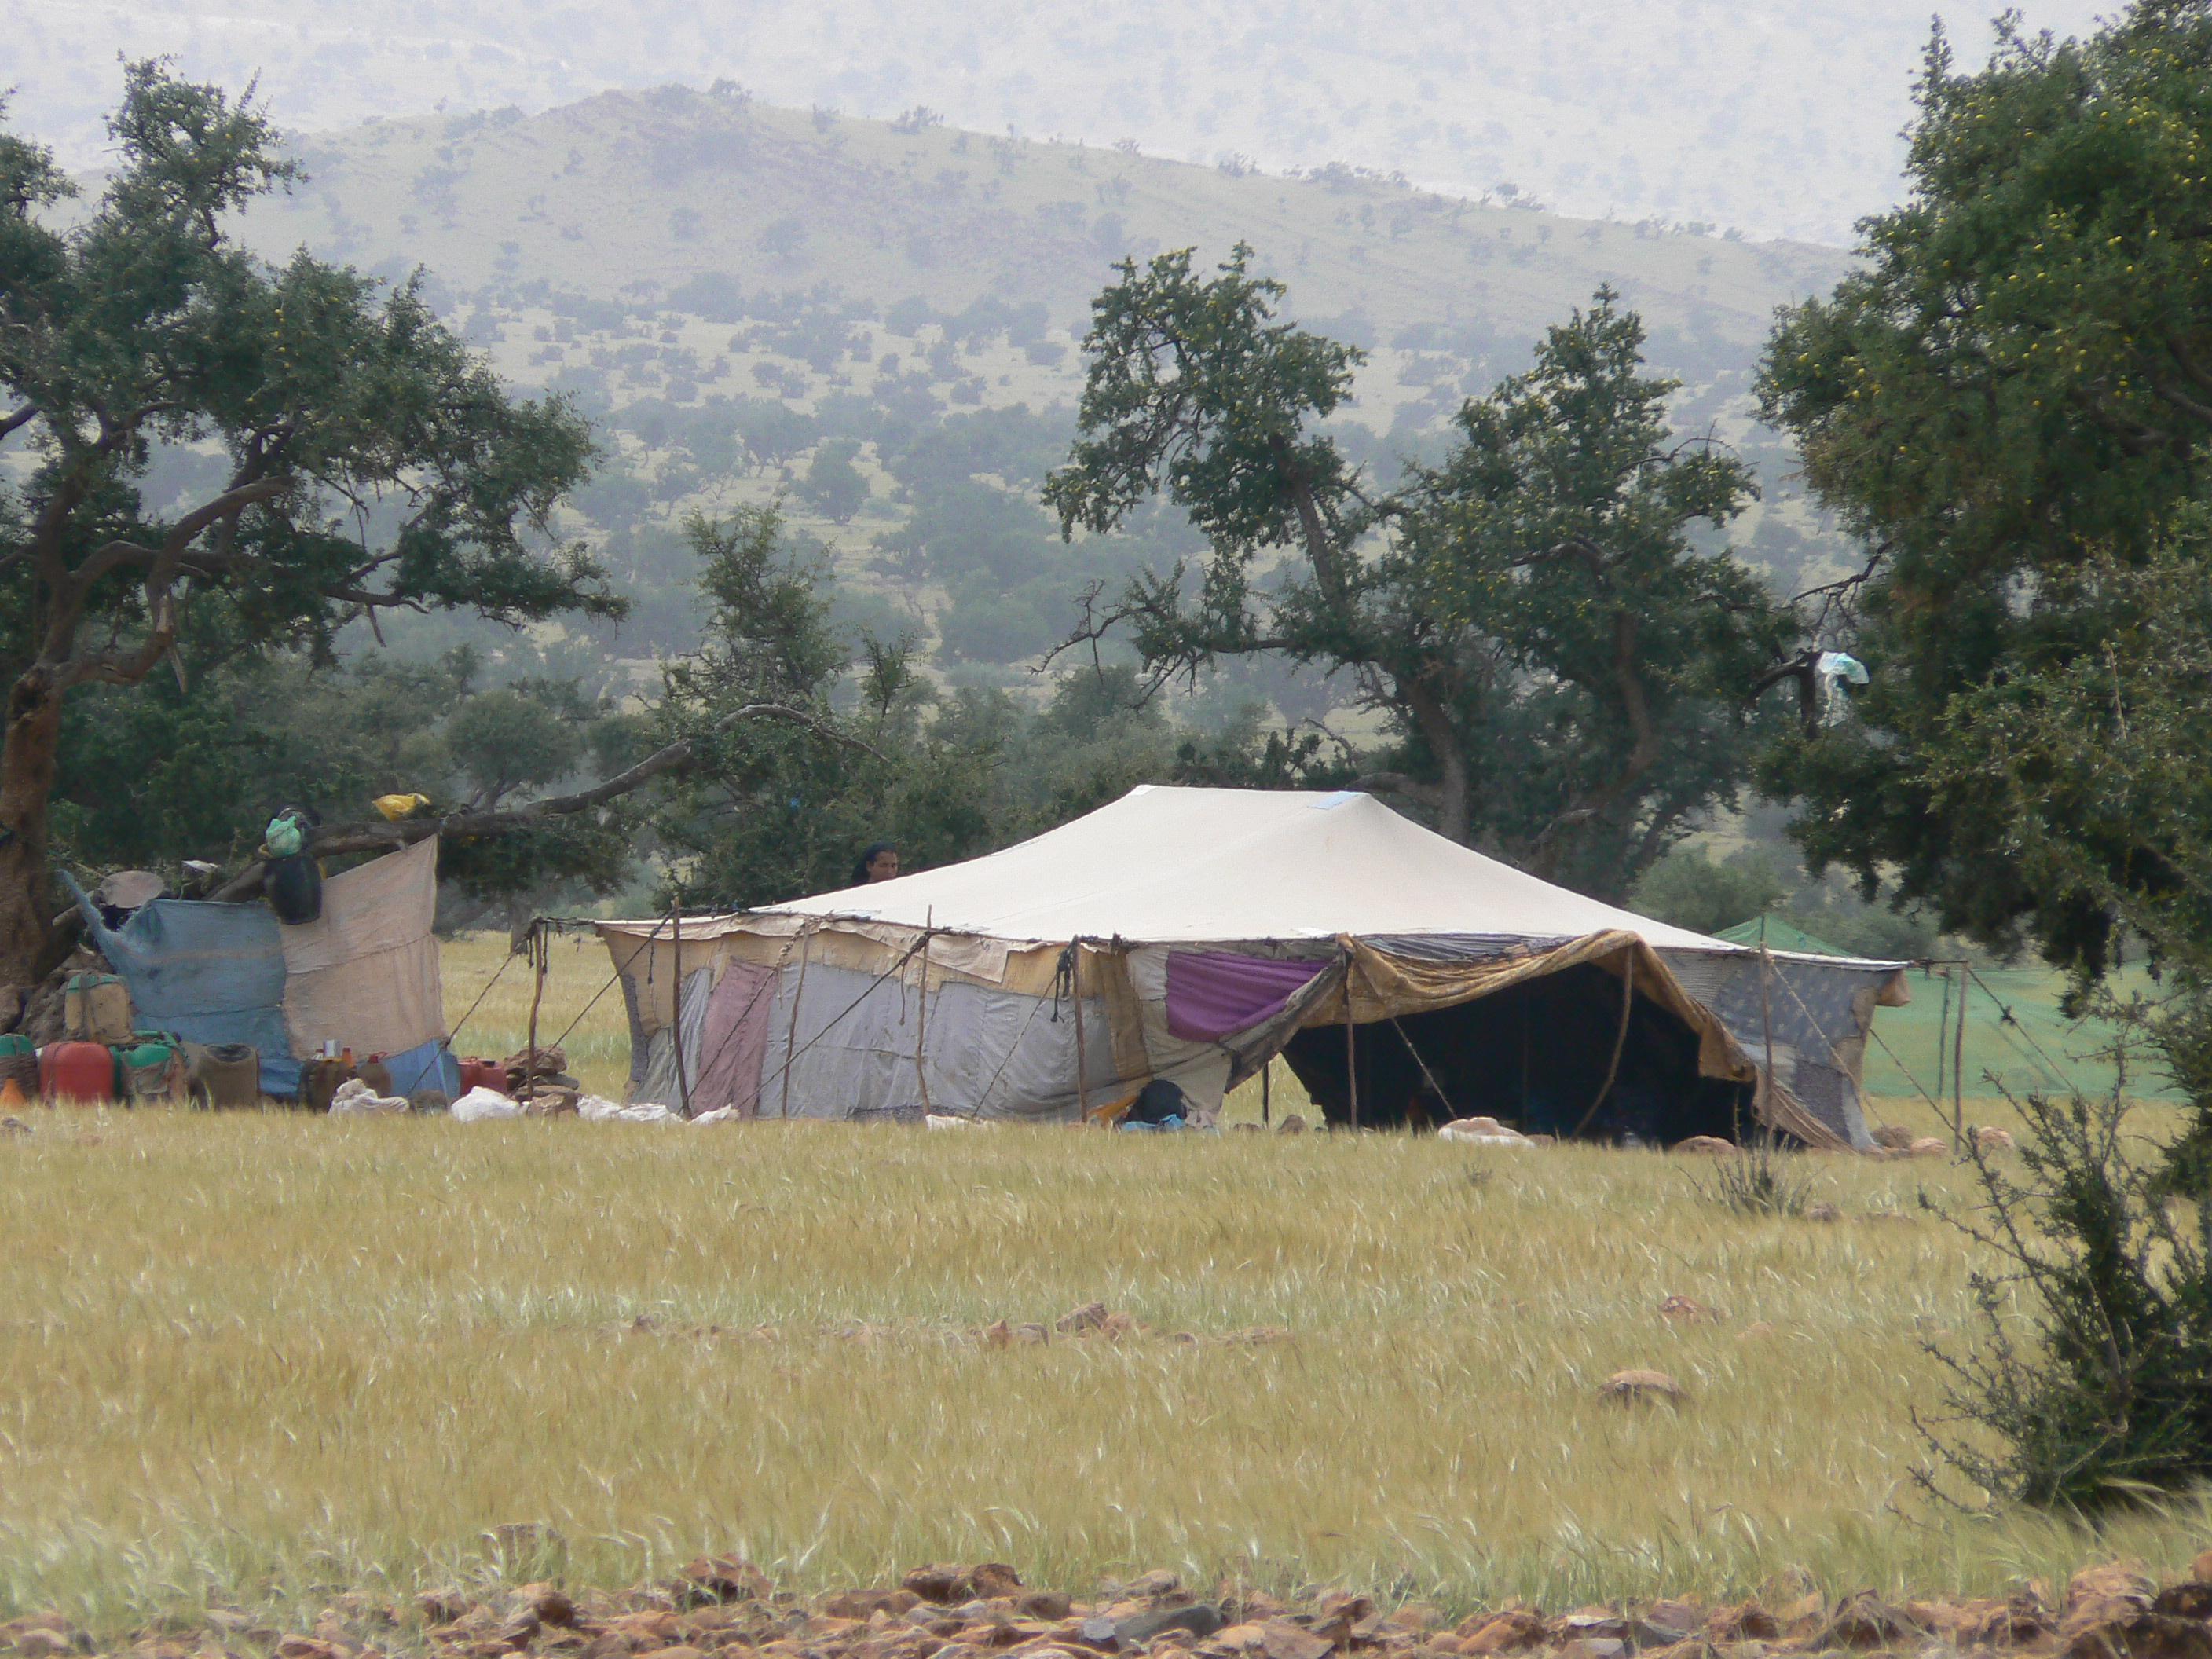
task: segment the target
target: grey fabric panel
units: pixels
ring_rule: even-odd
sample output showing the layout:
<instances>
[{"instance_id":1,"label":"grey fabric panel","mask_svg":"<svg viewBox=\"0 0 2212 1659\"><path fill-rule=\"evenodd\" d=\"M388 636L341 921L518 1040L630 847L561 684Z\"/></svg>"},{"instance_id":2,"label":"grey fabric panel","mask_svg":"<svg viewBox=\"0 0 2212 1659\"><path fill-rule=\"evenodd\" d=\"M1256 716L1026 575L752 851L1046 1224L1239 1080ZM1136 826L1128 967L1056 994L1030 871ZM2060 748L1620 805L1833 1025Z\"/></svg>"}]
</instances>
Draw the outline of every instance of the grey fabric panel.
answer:
<instances>
[{"instance_id":1,"label":"grey fabric panel","mask_svg":"<svg viewBox=\"0 0 2212 1659\"><path fill-rule=\"evenodd\" d=\"M706 1018L707 1006L716 977L711 965L696 969L686 975L681 989L679 1017L675 1028L667 1028L656 1034L650 1046L645 1075L634 1092L633 1101L657 1103L681 1111L684 1079L679 1077L674 1030L680 1029L683 1044L684 1070L687 1075L696 1067Z\"/></svg>"},{"instance_id":2,"label":"grey fabric panel","mask_svg":"<svg viewBox=\"0 0 2212 1659\"><path fill-rule=\"evenodd\" d=\"M644 1098L639 1092L649 1069L650 1042L642 1022L638 984L634 975L625 970L620 976L629 1026L632 1061L624 1097L625 1104Z\"/></svg>"},{"instance_id":3,"label":"grey fabric panel","mask_svg":"<svg viewBox=\"0 0 2212 1659\"><path fill-rule=\"evenodd\" d=\"M761 1115L844 1119L854 1112L921 1104L925 1074L930 1109L939 1115L1042 1120L1072 1119L1078 1112L1073 1005L977 985L948 982L933 992L921 1030L917 991L898 980L816 963L807 967L802 991L796 964L781 970L763 1068ZM1115 1086L1110 1030L1103 1001L1087 998L1084 1007L1085 1076L1095 1101ZM926 1036L922 1068L916 1071L916 1041ZM791 1000L799 999L794 1043Z\"/></svg>"},{"instance_id":4,"label":"grey fabric panel","mask_svg":"<svg viewBox=\"0 0 2212 1659\"><path fill-rule=\"evenodd\" d=\"M1871 1146L1858 1094L1836 1048L1863 1034L1856 999L1887 981L1893 969L1816 963L1796 957L1771 957L1772 974L1763 992L1760 957L1754 952L1734 956L1664 949L1659 952L1686 991L1716 1014L1745 1054L1758 1064L1768 1040L1795 1054L1795 1078L1778 1080L1814 1115L1853 1147Z\"/></svg>"}]
</instances>

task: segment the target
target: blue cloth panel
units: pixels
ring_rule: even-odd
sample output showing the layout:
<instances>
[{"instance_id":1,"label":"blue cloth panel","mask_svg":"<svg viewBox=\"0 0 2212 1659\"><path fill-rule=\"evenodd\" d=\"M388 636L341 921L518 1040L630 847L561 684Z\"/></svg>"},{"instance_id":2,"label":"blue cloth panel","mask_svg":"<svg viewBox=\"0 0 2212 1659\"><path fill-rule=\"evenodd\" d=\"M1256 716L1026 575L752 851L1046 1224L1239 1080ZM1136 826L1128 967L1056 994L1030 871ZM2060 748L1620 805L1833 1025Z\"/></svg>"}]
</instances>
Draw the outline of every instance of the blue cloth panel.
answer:
<instances>
[{"instance_id":1,"label":"blue cloth panel","mask_svg":"<svg viewBox=\"0 0 2212 1659\"><path fill-rule=\"evenodd\" d=\"M250 1043L258 1054L261 1091L271 1097L296 1097L300 1083L300 1062L291 1054L283 1008L287 971L278 923L266 905L159 899L135 911L119 931L107 928L82 890L69 883L100 952L128 986L138 1025L171 1031L198 1043Z\"/></svg>"}]
</instances>

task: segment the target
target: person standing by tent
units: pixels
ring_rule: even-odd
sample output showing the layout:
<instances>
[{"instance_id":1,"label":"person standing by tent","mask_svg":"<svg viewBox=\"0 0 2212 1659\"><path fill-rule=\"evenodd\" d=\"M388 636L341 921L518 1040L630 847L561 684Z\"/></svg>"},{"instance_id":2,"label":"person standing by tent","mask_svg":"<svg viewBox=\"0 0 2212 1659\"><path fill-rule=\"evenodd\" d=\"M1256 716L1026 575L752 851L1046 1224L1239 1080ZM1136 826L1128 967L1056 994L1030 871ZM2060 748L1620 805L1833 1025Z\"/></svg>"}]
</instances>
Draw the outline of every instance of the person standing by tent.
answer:
<instances>
[{"instance_id":1,"label":"person standing by tent","mask_svg":"<svg viewBox=\"0 0 2212 1659\"><path fill-rule=\"evenodd\" d=\"M895 843L886 841L878 841L868 845L863 851L854 866L850 885L855 887L896 878L900 873L898 854Z\"/></svg>"}]
</instances>

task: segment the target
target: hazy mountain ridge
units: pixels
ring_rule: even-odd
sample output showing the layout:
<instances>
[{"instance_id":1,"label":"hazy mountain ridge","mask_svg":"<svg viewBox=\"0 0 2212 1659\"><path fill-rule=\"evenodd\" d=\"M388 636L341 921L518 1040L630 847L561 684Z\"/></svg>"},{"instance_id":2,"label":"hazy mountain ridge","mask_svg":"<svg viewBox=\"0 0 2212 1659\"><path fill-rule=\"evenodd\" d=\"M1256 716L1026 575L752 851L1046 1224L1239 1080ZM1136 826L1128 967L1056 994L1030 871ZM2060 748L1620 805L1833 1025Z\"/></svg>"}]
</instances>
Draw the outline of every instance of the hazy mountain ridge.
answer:
<instances>
[{"instance_id":1,"label":"hazy mountain ridge","mask_svg":"<svg viewBox=\"0 0 2212 1659\"><path fill-rule=\"evenodd\" d=\"M1690 234L1658 222L1575 222L1526 209L1479 205L1344 168L1294 179L1078 146L990 137L940 126L860 121L671 87L644 94L609 94L534 117L514 112L386 122L298 141L309 181L255 210L247 234L273 255L302 240L321 252L395 274L420 262L456 290L534 281L588 294L657 301L700 277L732 277L749 291L830 285L884 306L912 295L952 312L988 295L1046 304L1055 325L1073 325L1121 255L1194 244L1216 255L1241 236L1291 286L1294 308L1312 318L1364 312L1378 329L1477 325L1502 338L1530 337L1605 281L1621 289L1659 329L1738 345L1762 337L1773 305L1826 289L1845 264L1836 249Z\"/></svg>"},{"instance_id":2,"label":"hazy mountain ridge","mask_svg":"<svg viewBox=\"0 0 2212 1659\"><path fill-rule=\"evenodd\" d=\"M1927 36L1929 9L1899 0L1766 0L1735 6L1677 0L1611 11L1543 0L1494 0L1479 10L1439 0L1341 0L1326 8L1299 0L1256 7L1134 0L1104 12L994 0L962 5L826 0L709 9L655 0L548 8L516 0L410 0L368 11L329 0L155 0L88 8L70 0L18 0L0 78L21 86L16 114L89 166L116 84L114 54L174 53L185 72L240 86L258 72L279 120L301 131L451 106L544 109L610 88L732 78L786 106L823 105L878 118L923 104L972 129L1054 135L1206 161L1247 155L1272 170L1339 163L1395 172L1468 196L1510 180L1577 212L1699 222L1841 242L1856 218L1895 199L1910 83ZM1988 11L1955 3L1944 9L1967 57L1982 51ZM2030 25L2080 28L2094 9L2081 0L2051 0L2027 18Z\"/></svg>"}]
</instances>

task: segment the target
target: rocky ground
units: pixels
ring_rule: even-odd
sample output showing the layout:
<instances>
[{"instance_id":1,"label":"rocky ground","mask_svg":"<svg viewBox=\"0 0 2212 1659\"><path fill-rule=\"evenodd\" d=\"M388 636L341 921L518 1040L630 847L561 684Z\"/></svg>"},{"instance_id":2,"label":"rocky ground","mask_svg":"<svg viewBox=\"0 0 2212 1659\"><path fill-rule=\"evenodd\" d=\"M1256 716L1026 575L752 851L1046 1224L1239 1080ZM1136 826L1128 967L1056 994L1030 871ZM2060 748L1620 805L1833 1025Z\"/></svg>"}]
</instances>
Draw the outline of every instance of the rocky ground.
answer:
<instances>
[{"instance_id":1,"label":"rocky ground","mask_svg":"<svg viewBox=\"0 0 2212 1659\"><path fill-rule=\"evenodd\" d=\"M2161 1585L2127 1562L2085 1569L2058 1592L2031 1581L2004 1599L1887 1601L1871 1593L1712 1605L1692 1595L1626 1607L1595 1606L1555 1613L1515 1603L1451 1622L1417 1602L1384 1610L1366 1596L1335 1589L1296 1601L1228 1586L1207 1597L1163 1571L1104 1587L1092 1601L1024 1585L1012 1568L999 1564L921 1566L895 1588L851 1589L804 1600L778 1589L750 1564L723 1558L699 1558L676 1577L617 1593L567 1591L551 1583L427 1592L405 1603L358 1591L339 1596L303 1632L285 1632L237 1610L210 1607L204 1620L172 1620L131 1640L101 1644L56 1613L30 1614L0 1625L0 1642L22 1659L114 1654L137 1659L374 1659L404 1652L435 1659L499 1659L531 1654L577 1659L1087 1659L1107 1653L1164 1659L1323 1659L1360 1653L1386 1659L1503 1655L1542 1659L1783 1659L1786 1656L2064 1655L2066 1659L2212 1659L2212 1549L2197 1557L2188 1578ZM501 1528L501 1552L526 1559L550 1542L534 1528Z\"/></svg>"}]
</instances>

